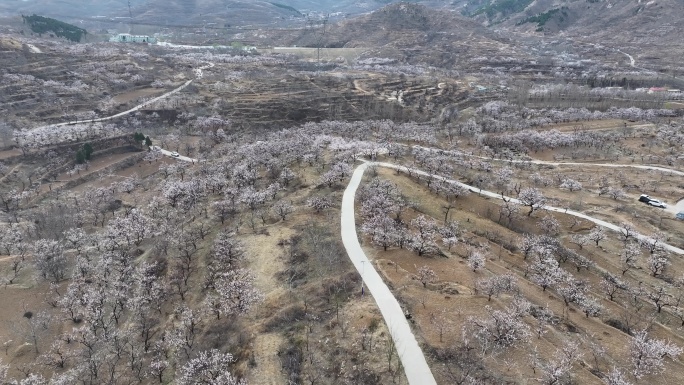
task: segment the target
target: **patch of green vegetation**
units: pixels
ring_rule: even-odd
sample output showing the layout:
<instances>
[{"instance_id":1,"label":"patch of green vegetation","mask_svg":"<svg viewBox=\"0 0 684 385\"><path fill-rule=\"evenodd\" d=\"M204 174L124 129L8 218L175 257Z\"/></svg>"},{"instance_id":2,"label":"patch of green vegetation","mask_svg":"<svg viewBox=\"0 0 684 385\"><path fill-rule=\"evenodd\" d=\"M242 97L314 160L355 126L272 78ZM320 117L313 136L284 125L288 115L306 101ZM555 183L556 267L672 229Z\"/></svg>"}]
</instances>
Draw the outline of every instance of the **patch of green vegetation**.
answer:
<instances>
[{"instance_id":1,"label":"patch of green vegetation","mask_svg":"<svg viewBox=\"0 0 684 385\"><path fill-rule=\"evenodd\" d=\"M82 164L91 159L91 156L93 152L93 148L91 144L90 143L86 143L77 151L76 156L76 160L77 164Z\"/></svg>"},{"instance_id":2,"label":"patch of green vegetation","mask_svg":"<svg viewBox=\"0 0 684 385\"><path fill-rule=\"evenodd\" d=\"M543 13L528 17L515 24L520 25L527 23L537 23L537 32L551 19L555 16L560 13L559 19L561 22L568 16L567 12L568 8L566 7L559 8L555 8Z\"/></svg>"},{"instance_id":3,"label":"patch of green vegetation","mask_svg":"<svg viewBox=\"0 0 684 385\"><path fill-rule=\"evenodd\" d=\"M469 16L473 17L484 13L490 20L500 13L503 17L523 11L533 0L503 0L492 4L491 0L488 4L478 9L469 15Z\"/></svg>"},{"instance_id":4,"label":"patch of green vegetation","mask_svg":"<svg viewBox=\"0 0 684 385\"><path fill-rule=\"evenodd\" d=\"M133 138L136 143L143 143L147 146L151 146L152 144L150 137L138 132L134 133Z\"/></svg>"},{"instance_id":5,"label":"patch of green vegetation","mask_svg":"<svg viewBox=\"0 0 684 385\"><path fill-rule=\"evenodd\" d=\"M274 6L291 11L301 16L302 14L298 10L291 6L279 3L271 2L269 3L273 5Z\"/></svg>"},{"instance_id":6,"label":"patch of green vegetation","mask_svg":"<svg viewBox=\"0 0 684 385\"><path fill-rule=\"evenodd\" d=\"M663 108L673 110L682 109L682 103L666 102Z\"/></svg>"},{"instance_id":7,"label":"patch of green vegetation","mask_svg":"<svg viewBox=\"0 0 684 385\"><path fill-rule=\"evenodd\" d=\"M64 22L54 19L36 15L26 16L22 15L23 21L24 23L29 25L32 31L42 37L42 34L51 32L59 37L63 37L74 42L80 42L83 36L87 34L86 30Z\"/></svg>"}]
</instances>

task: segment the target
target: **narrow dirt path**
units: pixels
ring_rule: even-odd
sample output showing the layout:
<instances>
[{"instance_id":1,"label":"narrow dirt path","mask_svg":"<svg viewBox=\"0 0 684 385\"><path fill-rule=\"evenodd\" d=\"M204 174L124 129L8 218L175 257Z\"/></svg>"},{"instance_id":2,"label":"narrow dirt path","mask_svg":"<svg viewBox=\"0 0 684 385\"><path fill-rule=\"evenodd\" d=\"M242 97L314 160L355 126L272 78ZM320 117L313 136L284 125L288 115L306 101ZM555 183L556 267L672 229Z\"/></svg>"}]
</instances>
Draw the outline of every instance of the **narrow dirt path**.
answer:
<instances>
[{"instance_id":1,"label":"narrow dirt path","mask_svg":"<svg viewBox=\"0 0 684 385\"><path fill-rule=\"evenodd\" d=\"M367 95L372 94L371 92L366 90L359 85L359 79L355 79L353 82L354 88L362 93Z\"/></svg>"},{"instance_id":2,"label":"narrow dirt path","mask_svg":"<svg viewBox=\"0 0 684 385\"><path fill-rule=\"evenodd\" d=\"M0 262L8 261L16 258L20 256L8 256L0 258Z\"/></svg>"},{"instance_id":3,"label":"narrow dirt path","mask_svg":"<svg viewBox=\"0 0 684 385\"><path fill-rule=\"evenodd\" d=\"M278 385L286 383L281 370L281 364L277 353L285 339L276 333L258 334L254 341L253 350L254 354L253 358L256 365L254 369L250 371L248 383L252 384L271 385Z\"/></svg>"},{"instance_id":4,"label":"narrow dirt path","mask_svg":"<svg viewBox=\"0 0 684 385\"><path fill-rule=\"evenodd\" d=\"M4 181L7 178L11 175L13 174L13 172L21 165L17 165L9 171L1 178L0 177L0 182Z\"/></svg>"}]
</instances>

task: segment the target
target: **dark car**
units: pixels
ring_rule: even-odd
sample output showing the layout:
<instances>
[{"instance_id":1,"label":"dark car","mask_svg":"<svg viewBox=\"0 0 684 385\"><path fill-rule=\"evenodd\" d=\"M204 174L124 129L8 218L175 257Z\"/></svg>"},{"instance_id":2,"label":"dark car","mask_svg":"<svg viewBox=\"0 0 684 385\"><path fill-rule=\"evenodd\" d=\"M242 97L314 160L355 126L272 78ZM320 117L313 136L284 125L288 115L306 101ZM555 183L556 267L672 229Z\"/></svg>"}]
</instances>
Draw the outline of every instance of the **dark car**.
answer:
<instances>
[{"instance_id":1,"label":"dark car","mask_svg":"<svg viewBox=\"0 0 684 385\"><path fill-rule=\"evenodd\" d=\"M650 196L643 194L639 197L639 201L642 202L647 203L651 201L653 199Z\"/></svg>"}]
</instances>

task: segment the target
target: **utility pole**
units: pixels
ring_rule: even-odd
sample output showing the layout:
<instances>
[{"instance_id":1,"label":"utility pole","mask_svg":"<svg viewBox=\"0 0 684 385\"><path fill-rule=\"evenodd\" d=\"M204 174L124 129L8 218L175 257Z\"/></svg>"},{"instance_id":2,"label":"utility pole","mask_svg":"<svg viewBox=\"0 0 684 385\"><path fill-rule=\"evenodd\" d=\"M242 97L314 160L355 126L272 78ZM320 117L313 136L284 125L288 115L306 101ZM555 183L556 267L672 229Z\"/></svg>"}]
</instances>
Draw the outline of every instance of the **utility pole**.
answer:
<instances>
[{"instance_id":1,"label":"utility pole","mask_svg":"<svg viewBox=\"0 0 684 385\"><path fill-rule=\"evenodd\" d=\"M129 31L132 35L133 32L132 29L133 25L132 22L132 17L131 2L132 1L128 0L127 5L128 3L129 15Z\"/></svg>"},{"instance_id":2,"label":"utility pole","mask_svg":"<svg viewBox=\"0 0 684 385\"><path fill-rule=\"evenodd\" d=\"M320 67L320 51L323 39L325 37L326 29L327 24L329 19L329 14L325 14L327 15L322 19L322 32L319 36L317 40L317 63Z\"/></svg>"},{"instance_id":3,"label":"utility pole","mask_svg":"<svg viewBox=\"0 0 684 385\"><path fill-rule=\"evenodd\" d=\"M361 261L362 265L362 271L361 275L362 281L362 297L364 294L364 281L365 263L367 261L363 260Z\"/></svg>"}]
</instances>

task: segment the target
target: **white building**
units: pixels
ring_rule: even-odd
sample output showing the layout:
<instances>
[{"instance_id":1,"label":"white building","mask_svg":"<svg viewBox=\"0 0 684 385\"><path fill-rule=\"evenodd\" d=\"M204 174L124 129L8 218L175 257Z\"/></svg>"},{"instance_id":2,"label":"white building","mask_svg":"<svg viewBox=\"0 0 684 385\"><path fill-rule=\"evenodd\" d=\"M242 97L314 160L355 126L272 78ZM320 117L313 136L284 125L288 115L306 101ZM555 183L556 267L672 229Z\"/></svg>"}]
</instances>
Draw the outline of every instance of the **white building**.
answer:
<instances>
[{"instance_id":1,"label":"white building","mask_svg":"<svg viewBox=\"0 0 684 385\"><path fill-rule=\"evenodd\" d=\"M133 35L125 33L122 33L117 35L110 38L110 42L129 43L143 43L156 44L157 40L153 37L148 36L144 35Z\"/></svg>"}]
</instances>

